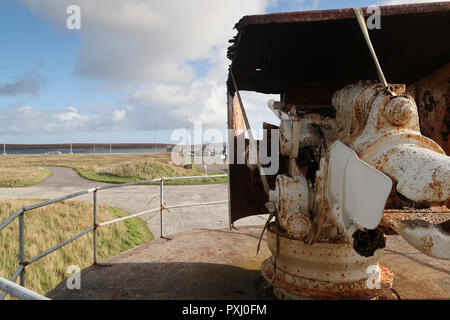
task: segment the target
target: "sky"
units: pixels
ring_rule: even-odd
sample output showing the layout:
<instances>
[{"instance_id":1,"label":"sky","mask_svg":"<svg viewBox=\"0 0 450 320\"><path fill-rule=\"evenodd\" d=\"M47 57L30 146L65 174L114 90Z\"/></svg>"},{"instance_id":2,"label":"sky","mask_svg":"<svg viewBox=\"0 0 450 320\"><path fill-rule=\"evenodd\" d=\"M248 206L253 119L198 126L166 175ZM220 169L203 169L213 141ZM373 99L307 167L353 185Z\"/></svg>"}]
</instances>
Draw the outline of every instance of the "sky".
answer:
<instances>
[{"instance_id":1,"label":"sky","mask_svg":"<svg viewBox=\"0 0 450 320\"><path fill-rule=\"evenodd\" d=\"M360 6L425 2L433 1L383 0L244 0L64 0L0 0L0 142L24 144L81 142L95 143L144 142L180 143L174 130L194 126L194 122L201 122L204 130L211 128L226 130L226 80L229 61L226 57L228 42L235 34L234 25L243 15L291 11L333 9ZM266 106L269 99L279 97L254 93L242 92L243 100L253 128L260 128L263 121L278 124L277 120ZM67 9L71 4L81 7L81 30L71 30L66 27Z\"/></svg>"}]
</instances>

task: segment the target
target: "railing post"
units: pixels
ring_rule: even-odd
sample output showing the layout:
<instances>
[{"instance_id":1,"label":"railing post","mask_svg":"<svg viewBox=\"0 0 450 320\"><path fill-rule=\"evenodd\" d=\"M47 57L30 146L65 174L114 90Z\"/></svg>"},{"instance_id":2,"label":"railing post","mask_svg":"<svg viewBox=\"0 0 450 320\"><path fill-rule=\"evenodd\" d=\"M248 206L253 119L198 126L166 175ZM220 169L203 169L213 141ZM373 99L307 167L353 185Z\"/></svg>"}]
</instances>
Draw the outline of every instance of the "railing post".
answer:
<instances>
[{"instance_id":1,"label":"railing post","mask_svg":"<svg viewBox=\"0 0 450 320\"><path fill-rule=\"evenodd\" d=\"M98 228L97 221L97 191L96 189L93 193L93 228L94 226L93 233L93 263L94 265L97 264L97 226Z\"/></svg>"},{"instance_id":2,"label":"railing post","mask_svg":"<svg viewBox=\"0 0 450 320\"><path fill-rule=\"evenodd\" d=\"M162 177L160 180L160 237L163 238L163 199L164 195L163 190L164 184L164 180Z\"/></svg>"},{"instance_id":3,"label":"railing post","mask_svg":"<svg viewBox=\"0 0 450 320\"><path fill-rule=\"evenodd\" d=\"M19 264L23 266L25 259L24 238L24 212L22 212L19 216ZM25 286L25 269L24 267L20 274L20 284L21 286Z\"/></svg>"}]
</instances>

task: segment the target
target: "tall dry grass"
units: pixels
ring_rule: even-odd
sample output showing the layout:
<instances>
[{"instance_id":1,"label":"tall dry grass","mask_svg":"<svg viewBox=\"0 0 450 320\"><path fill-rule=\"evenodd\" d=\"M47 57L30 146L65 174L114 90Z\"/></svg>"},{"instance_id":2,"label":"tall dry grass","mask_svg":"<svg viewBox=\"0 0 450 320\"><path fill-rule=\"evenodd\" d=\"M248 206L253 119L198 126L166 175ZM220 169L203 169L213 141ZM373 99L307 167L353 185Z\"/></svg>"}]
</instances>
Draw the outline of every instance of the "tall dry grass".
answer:
<instances>
[{"instance_id":1,"label":"tall dry grass","mask_svg":"<svg viewBox=\"0 0 450 320\"><path fill-rule=\"evenodd\" d=\"M92 204L88 202L76 201L65 201L25 213L25 258L29 259L82 231L92 225ZM25 286L43 295L56 286L60 281L69 276L66 271L70 265L78 265L82 270L93 263L93 236L91 232L77 240L26 267L26 279ZM153 239L144 222L138 219L132 219L98 229L98 260L112 256ZM0 276L9 279L18 266L18 219L0 232ZM0 200L0 221L2 221L17 209L42 201L43 200L19 200ZM127 215L124 211L104 205L98 205L98 221L103 222Z\"/></svg>"},{"instance_id":2,"label":"tall dry grass","mask_svg":"<svg viewBox=\"0 0 450 320\"><path fill-rule=\"evenodd\" d=\"M46 169L41 167L31 166L22 163L18 161L12 161L4 162L0 161L0 187L16 187L27 186L35 184L43 180L48 177L52 173Z\"/></svg>"}]
</instances>

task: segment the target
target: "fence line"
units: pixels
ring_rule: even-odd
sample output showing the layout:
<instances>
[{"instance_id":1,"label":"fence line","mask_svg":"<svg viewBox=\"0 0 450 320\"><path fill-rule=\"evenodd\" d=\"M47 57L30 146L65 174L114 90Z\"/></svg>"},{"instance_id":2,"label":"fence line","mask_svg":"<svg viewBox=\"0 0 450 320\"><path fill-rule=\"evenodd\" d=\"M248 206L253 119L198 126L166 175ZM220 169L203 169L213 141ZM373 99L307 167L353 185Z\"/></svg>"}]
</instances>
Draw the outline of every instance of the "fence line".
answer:
<instances>
[{"instance_id":1,"label":"fence line","mask_svg":"<svg viewBox=\"0 0 450 320\"><path fill-rule=\"evenodd\" d=\"M46 201L22 208L16 211L3 221L0 225L0 232L17 218L19 219L19 253L18 258L19 262L19 266L9 280L0 277L0 290L5 291L0 294L0 300L4 299L8 293L21 299L41 300L46 298L30 290L25 288L25 268L32 263L65 246L92 231L93 233L93 264L97 264L97 229L101 227L122 221L134 218L150 213L159 211L160 217L160 237L163 238L163 211L169 209L202 206L228 203L228 200L211 202L195 203L180 205L164 206L164 181L196 179L208 179L229 176L226 174L220 175L195 176L173 177L166 177L154 179L93 188L85 190ZM26 212L83 195L93 192L93 224L89 228L43 252L29 259L25 260L25 251L24 216ZM101 223L97 223L97 194L99 191L125 187L135 185L153 183L158 181L160 185L160 207L148 210L120 218ZM14 282L20 277L20 286Z\"/></svg>"},{"instance_id":2,"label":"fence line","mask_svg":"<svg viewBox=\"0 0 450 320\"><path fill-rule=\"evenodd\" d=\"M22 300L51 300L46 297L38 294L35 292L17 284L11 281L4 279L0 277L0 289L4 290L14 296Z\"/></svg>"}]
</instances>

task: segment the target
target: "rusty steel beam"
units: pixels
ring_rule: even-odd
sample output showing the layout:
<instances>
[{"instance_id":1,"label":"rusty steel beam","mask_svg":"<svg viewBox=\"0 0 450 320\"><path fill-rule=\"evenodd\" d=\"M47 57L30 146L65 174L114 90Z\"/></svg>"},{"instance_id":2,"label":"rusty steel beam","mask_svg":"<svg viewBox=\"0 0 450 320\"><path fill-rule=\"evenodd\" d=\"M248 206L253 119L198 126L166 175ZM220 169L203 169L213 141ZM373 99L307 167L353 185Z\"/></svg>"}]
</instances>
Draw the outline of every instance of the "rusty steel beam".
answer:
<instances>
[{"instance_id":1,"label":"rusty steel beam","mask_svg":"<svg viewBox=\"0 0 450 320\"><path fill-rule=\"evenodd\" d=\"M290 12L256 15L251 15L243 17L236 26L238 28L244 28L249 25L268 24L293 23L325 21L347 19L354 19L354 11L350 8L346 8L344 9L336 9L324 10L306 11ZM449 10L450 4L443 2L437 2L433 3L422 3L403 5L380 6L382 15L387 16L405 15L414 14L420 12L424 14L427 13L434 13ZM363 12L367 12L367 7L363 7Z\"/></svg>"}]
</instances>

